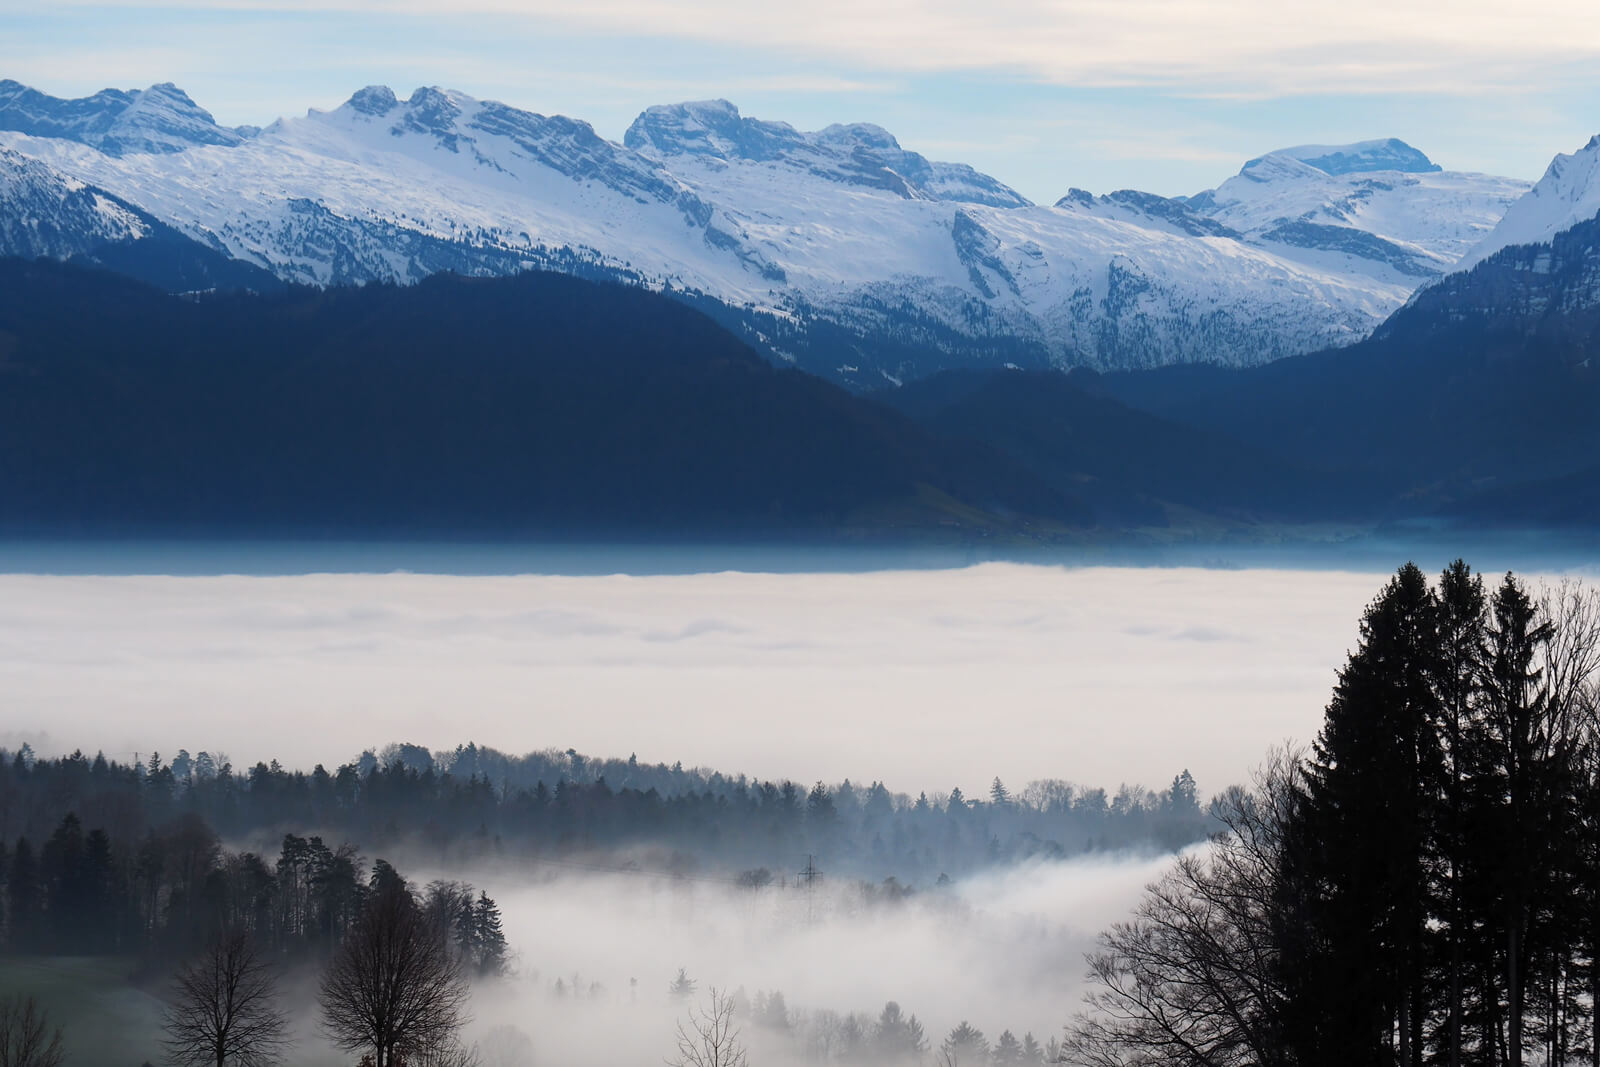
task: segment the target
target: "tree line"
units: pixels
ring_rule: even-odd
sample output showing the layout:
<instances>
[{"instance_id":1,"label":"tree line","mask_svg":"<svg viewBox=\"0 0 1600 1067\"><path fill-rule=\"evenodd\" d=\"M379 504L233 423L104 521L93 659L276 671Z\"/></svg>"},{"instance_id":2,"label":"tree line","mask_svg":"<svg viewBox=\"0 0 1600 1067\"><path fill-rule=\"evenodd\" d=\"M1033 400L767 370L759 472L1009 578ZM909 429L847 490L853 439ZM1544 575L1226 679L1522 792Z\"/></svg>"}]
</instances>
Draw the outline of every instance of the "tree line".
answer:
<instances>
[{"instance_id":1,"label":"tree line","mask_svg":"<svg viewBox=\"0 0 1600 1067\"><path fill-rule=\"evenodd\" d=\"M400 877L380 858L369 868L353 845L329 846L322 838L285 834L275 861L254 852L225 850L214 830L190 813L132 840L114 838L102 827L86 830L76 813L69 812L37 849L26 836L8 848L0 842L0 952L37 955L131 955L157 968L201 949L219 929L246 936L270 959L287 962L325 959L344 941L374 888ZM473 974L498 975L507 967L507 948L498 907L486 893L463 882L440 880L428 884L418 898L426 912L450 937Z\"/></svg>"},{"instance_id":2,"label":"tree line","mask_svg":"<svg viewBox=\"0 0 1600 1067\"><path fill-rule=\"evenodd\" d=\"M287 963L318 966L317 999L322 1035L338 1049L359 1055L363 1067L478 1067L479 1052L461 1041L473 979L500 975L505 969L505 944L492 900L460 883L434 882L421 891L385 861L376 860L368 876L340 894L351 909L319 961L288 953L270 937L274 926L250 925L249 916L210 913L202 936L180 954L164 999L161 1022L166 1061L184 1067L268 1067L283 1060L294 1044L289 1014L282 1008L282 979ZM62 1031L30 995L0 997L0 1067L59 1067L64 1060ZM318 843L289 838L279 867L294 862L289 853L315 857Z\"/></svg>"},{"instance_id":3,"label":"tree line","mask_svg":"<svg viewBox=\"0 0 1600 1067\"><path fill-rule=\"evenodd\" d=\"M1135 847L1178 848L1204 839L1214 826L1187 771L1161 791L1125 785L1113 794L1057 780L1036 781L1015 793L997 778L980 794L969 798L958 788L930 797L893 794L882 784L799 785L620 759L590 759L572 750L513 757L472 744L434 755L416 745L395 745L328 770L319 764L309 773L262 761L240 771L223 755L182 751L169 761L157 753L126 763L81 753L41 760L27 750L0 754L0 841L12 848L25 836L37 847L70 813L118 841L131 842L194 818L230 840L254 840L287 827L317 827L375 850L401 848L449 868L493 857L561 856L647 843L668 855L675 868L786 869L809 853L838 874L919 884L1019 860L1060 858L1091 850Z\"/></svg>"},{"instance_id":4,"label":"tree line","mask_svg":"<svg viewBox=\"0 0 1600 1067\"><path fill-rule=\"evenodd\" d=\"M1092 993L1065 1037L1065 1062L1101 1067L1164 1064L1216 1067L1396 1067L1600 1063L1600 597L1572 582L1538 592L1509 572L1492 589L1459 559L1432 582L1412 563L1402 567L1363 614L1358 645L1343 666L1313 747L1273 754L1253 790L1232 789L1213 805L1224 828L1207 851L1184 856L1143 898L1131 918L1107 931L1090 960Z\"/></svg>"}]
</instances>

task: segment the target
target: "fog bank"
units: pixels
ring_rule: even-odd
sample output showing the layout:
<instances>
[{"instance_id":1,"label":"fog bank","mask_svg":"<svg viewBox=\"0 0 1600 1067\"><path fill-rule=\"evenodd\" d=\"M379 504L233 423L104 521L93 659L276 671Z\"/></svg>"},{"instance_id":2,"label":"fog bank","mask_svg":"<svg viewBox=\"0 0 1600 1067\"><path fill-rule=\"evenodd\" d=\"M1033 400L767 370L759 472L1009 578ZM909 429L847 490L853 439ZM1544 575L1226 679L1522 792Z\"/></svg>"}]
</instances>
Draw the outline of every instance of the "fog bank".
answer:
<instances>
[{"instance_id":1,"label":"fog bank","mask_svg":"<svg viewBox=\"0 0 1600 1067\"><path fill-rule=\"evenodd\" d=\"M1171 856L1145 858L1123 855L1028 866L920 892L895 903L865 904L851 886L825 881L810 894L793 884L753 892L705 880L671 880L644 875L565 873L535 884L502 878L490 888L502 906L519 973L499 987L479 987L474 1032L512 1023L533 1036L537 1062L585 1067L620 1062L658 1062L669 1049L673 1023L690 1005L670 1000L667 987L681 966L698 984L697 1002L710 989L781 992L791 1011L878 1014L889 999L920 1018L933 1046L964 1019L996 1039L1003 1029L1034 1033L1040 1042L1058 1035L1082 996L1085 952L1101 929L1124 916L1141 887L1173 862ZM764 1062L802 1063L804 1048L745 1020L746 1037Z\"/></svg>"},{"instance_id":2,"label":"fog bank","mask_svg":"<svg viewBox=\"0 0 1600 1067\"><path fill-rule=\"evenodd\" d=\"M995 774L1014 785L1045 776L1111 786L1127 780L1160 787L1187 766L1207 792L1243 778L1271 744L1313 736L1336 671L1383 574L1316 571L1082 568L987 564L958 570L831 574L718 574L635 577L469 577L407 574L270 577L105 577L0 575L0 677L7 695L0 745L116 754L225 751L237 765L276 758L291 766L330 765L392 740L446 748L470 740L512 752L551 747L803 780L883 780L894 790L984 789Z\"/></svg>"}]
</instances>

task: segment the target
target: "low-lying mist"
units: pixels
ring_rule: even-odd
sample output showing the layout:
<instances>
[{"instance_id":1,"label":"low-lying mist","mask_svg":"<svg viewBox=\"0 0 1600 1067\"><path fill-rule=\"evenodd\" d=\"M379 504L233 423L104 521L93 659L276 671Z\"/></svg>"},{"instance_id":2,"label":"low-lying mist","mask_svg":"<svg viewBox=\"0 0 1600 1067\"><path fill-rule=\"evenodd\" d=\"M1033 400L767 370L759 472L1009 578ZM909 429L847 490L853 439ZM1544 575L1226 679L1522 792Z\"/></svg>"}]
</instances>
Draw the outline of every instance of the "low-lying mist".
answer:
<instances>
[{"instance_id":1,"label":"low-lying mist","mask_svg":"<svg viewBox=\"0 0 1600 1067\"><path fill-rule=\"evenodd\" d=\"M398 739L443 749L470 740L511 752L556 747L804 781L881 780L897 791L982 790L996 774L1009 783L1056 777L1111 786L1121 781L1160 785L1187 766L1207 793L1243 778L1267 747L1314 732L1334 671L1356 636L1353 621L1380 581L1375 575L1319 571L1234 571L1086 568L988 564L959 570L836 574L717 574L638 577L467 577L405 574L278 577L112 577L0 576L0 666L8 701L0 745L60 753L77 748L127 760L136 752L224 751L239 768L264 759L307 768Z\"/></svg>"},{"instance_id":2,"label":"low-lying mist","mask_svg":"<svg viewBox=\"0 0 1600 1067\"><path fill-rule=\"evenodd\" d=\"M785 884L753 890L713 879L671 879L651 875L569 869L537 876L480 875L501 906L517 966L512 978L477 990L473 1033L481 1036L498 1027L515 1026L532 1037L536 1063L580 1066L659 1062L669 1053L674 1023L713 987L753 998L780 991L792 1018L787 1036L746 1016L744 1033L760 1064L816 1062L845 1016L859 1012L875 1020L889 1000L919 1019L935 1049L950 1029L967 1020L994 1041L1004 1029L1046 1042L1077 1010L1086 951L1099 931L1124 915L1141 887L1173 860L1171 856L1102 855L1073 861L1022 866L891 899L881 892L865 895L861 886L824 878L810 887L792 873ZM673 999L668 990L681 968L698 988L688 1000Z\"/></svg>"}]
</instances>

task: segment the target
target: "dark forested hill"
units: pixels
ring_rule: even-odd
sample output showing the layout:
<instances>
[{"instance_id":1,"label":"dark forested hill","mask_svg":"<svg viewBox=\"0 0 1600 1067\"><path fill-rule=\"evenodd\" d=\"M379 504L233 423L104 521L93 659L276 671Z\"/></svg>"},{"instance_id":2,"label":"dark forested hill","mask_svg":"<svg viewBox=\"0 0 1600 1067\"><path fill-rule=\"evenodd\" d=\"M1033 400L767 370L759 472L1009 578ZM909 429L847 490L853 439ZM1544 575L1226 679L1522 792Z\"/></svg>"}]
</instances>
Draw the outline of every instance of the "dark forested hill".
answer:
<instances>
[{"instance_id":1,"label":"dark forested hill","mask_svg":"<svg viewBox=\"0 0 1600 1067\"><path fill-rule=\"evenodd\" d=\"M1597 218L1559 235L1551 245L1507 248L1466 273L1449 277L1419 294L1364 343L1349 348L1287 359L1246 371L1177 367L1150 373L1107 375L1100 381L1109 393L1152 414L1236 439L1294 465L1343 472L1364 489L1364 510L1384 514L1471 513L1478 521L1588 521L1595 509L1569 508L1551 494L1600 496L1600 377L1592 359L1600 345L1600 222Z\"/></svg>"},{"instance_id":2,"label":"dark forested hill","mask_svg":"<svg viewBox=\"0 0 1600 1067\"><path fill-rule=\"evenodd\" d=\"M880 401L918 420L935 433L999 448L1061 490L1087 500L1104 522L1119 525L1169 525L1195 520L1197 514L1228 520L1296 521L1346 517L1354 505L1350 488L1343 480L1310 467L1282 462L1270 451L1242 444L1221 432L1177 422L1126 405L1102 389L1097 374L1012 371L952 371L877 394Z\"/></svg>"},{"instance_id":3,"label":"dark forested hill","mask_svg":"<svg viewBox=\"0 0 1600 1067\"><path fill-rule=\"evenodd\" d=\"M991 449L952 443L907 419L799 372L774 368L709 319L670 299L644 291L542 273L489 281L442 276L408 288L386 286L184 300L115 277L47 263L0 260L0 521L13 530L474 534L809 532L870 529L1015 530L1023 515L1050 523L1087 521L1082 505Z\"/></svg>"}]
</instances>

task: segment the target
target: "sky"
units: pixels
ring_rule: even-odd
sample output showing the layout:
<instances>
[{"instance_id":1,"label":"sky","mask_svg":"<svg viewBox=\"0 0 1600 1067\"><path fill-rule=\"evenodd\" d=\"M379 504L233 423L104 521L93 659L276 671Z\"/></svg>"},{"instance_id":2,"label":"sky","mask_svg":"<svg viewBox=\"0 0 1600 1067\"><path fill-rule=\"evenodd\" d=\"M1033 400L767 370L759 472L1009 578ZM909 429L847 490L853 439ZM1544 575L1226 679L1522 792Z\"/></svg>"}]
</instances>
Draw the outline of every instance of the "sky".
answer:
<instances>
[{"instance_id":1,"label":"sky","mask_svg":"<svg viewBox=\"0 0 1600 1067\"><path fill-rule=\"evenodd\" d=\"M388 84L403 96L419 85L439 85L530 110L582 118L615 140L647 105L726 97L749 114L813 130L834 122L875 121L929 157L971 163L1040 202L1053 202L1074 186L1099 193L1127 187L1174 196L1213 187L1258 154L1293 145L1400 136L1446 167L1535 179L1556 153L1576 150L1600 129L1600 6L1587 0L1554 0L1532 7L1485 0L1349 0L1335 5L1246 0L817 0L785 5L729 0L172 0L166 3L0 0L0 74L62 97L175 81L226 124L266 124L276 117L336 106L365 84Z\"/></svg>"}]
</instances>

